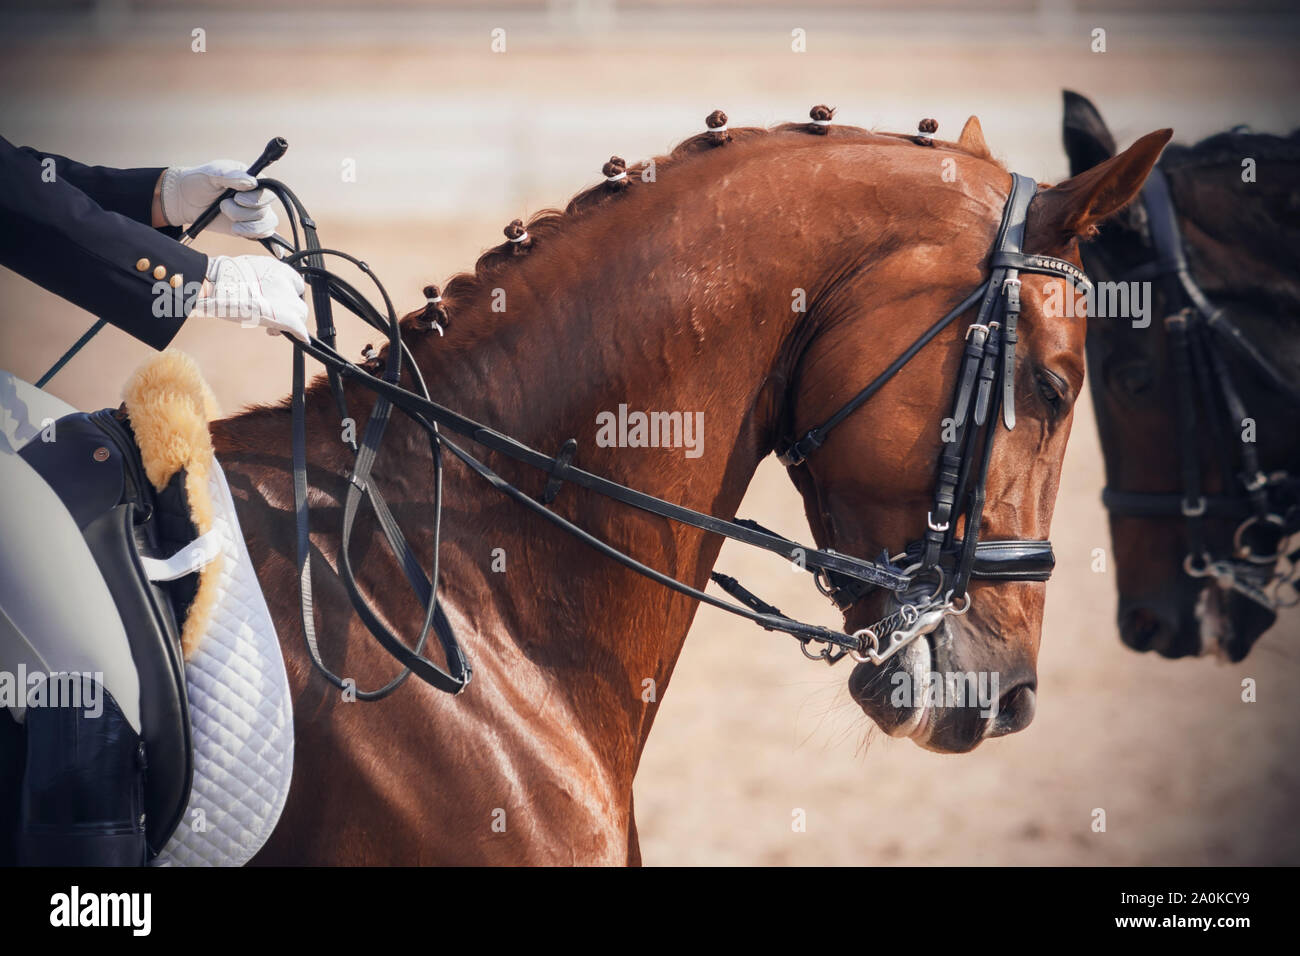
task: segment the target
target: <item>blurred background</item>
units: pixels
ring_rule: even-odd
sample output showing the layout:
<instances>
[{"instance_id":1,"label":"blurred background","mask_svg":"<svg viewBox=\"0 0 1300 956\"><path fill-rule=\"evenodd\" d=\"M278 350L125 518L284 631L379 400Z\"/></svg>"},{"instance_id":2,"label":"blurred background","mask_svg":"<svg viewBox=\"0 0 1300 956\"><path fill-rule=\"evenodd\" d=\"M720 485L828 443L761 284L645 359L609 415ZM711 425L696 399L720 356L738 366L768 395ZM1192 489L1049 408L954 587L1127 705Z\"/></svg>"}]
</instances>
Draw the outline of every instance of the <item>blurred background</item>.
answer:
<instances>
[{"instance_id":1,"label":"blurred background","mask_svg":"<svg viewBox=\"0 0 1300 956\"><path fill-rule=\"evenodd\" d=\"M1149 130L1171 125L1184 143L1238 124L1279 134L1300 126L1300 22L1291 3L1040 0L690 3L683 0L517 0L509 3L234 0L212 5L186 0L49 0L0 4L0 133L15 143L114 166L192 165L223 156L252 161L270 136L286 136L292 148L271 173L294 186L317 218L327 245L350 250L374 266L404 312L422 304L421 285L469 267L509 220L564 202L596 179L611 152L633 161L664 153L721 107L735 126L802 120L815 102L839 107L837 121L909 132L923 115L939 119L939 136L953 138L969 114L979 115L992 151L1010 167L1050 182L1067 175L1060 133L1062 88L1081 91L1097 104L1122 147ZM832 670L804 661L794 644L707 609L701 611L657 718L635 787L643 855L647 864L1300 864L1300 721L1290 695L1300 681L1300 618L1285 616L1242 665L1156 659L1123 649L1114 626L1114 579L1091 570L1092 548L1110 546L1099 498L1103 470L1087 396L1077 410L1053 531L1058 556L1039 659L1039 713L1029 729L962 756L938 756L876 733L847 695L848 664ZM94 319L11 273L0 269L0 365L33 381ZM174 343L198 358L226 411L288 393L290 349L278 340L246 352L220 323L190 322ZM54 381L50 390L81 408L117 405L122 382L148 348L109 328ZM719 565L804 619L840 623L804 577L728 544ZM807 538L800 500L772 459L761 466L741 513L794 537ZM208 252L253 252L241 242L203 237ZM345 327L342 351L355 356L369 336ZM1241 703L1242 678L1258 680L1258 703ZM791 832L791 809L807 811L807 833ZM1091 831L1093 808L1107 810L1107 833ZM1095 29L1105 30L1105 52L1093 52Z\"/></svg>"}]
</instances>

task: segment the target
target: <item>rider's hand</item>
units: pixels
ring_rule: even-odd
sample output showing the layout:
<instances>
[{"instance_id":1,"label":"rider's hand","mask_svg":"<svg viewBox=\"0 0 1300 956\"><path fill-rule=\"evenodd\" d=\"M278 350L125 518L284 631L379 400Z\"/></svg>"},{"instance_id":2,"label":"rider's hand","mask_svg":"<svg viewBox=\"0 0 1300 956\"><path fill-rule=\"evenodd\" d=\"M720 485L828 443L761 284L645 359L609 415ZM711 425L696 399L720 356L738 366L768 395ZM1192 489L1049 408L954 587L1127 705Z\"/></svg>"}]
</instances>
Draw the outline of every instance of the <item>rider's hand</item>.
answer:
<instances>
[{"instance_id":1,"label":"rider's hand","mask_svg":"<svg viewBox=\"0 0 1300 956\"><path fill-rule=\"evenodd\" d=\"M301 274L271 256L246 255L237 257L217 256L210 260L205 284L191 311L190 316L224 318L248 327L259 325L265 327L268 333L287 332L306 344L309 338L306 323L308 308L304 298L305 284Z\"/></svg>"},{"instance_id":2,"label":"rider's hand","mask_svg":"<svg viewBox=\"0 0 1300 956\"><path fill-rule=\"evenodd\" d=\"M173 167L166 169L160 180L159 189L162 217L167 225L183 226L193 222L227 189L237 189L236 195L220 203L221 214L207 228L244 238L257 239L271 236L278 224L278 218L271 206L274 197L258 187L256 178L247 172L246 164L233 160L217 160L198 167Z\"/></svg>"}]
</instances>

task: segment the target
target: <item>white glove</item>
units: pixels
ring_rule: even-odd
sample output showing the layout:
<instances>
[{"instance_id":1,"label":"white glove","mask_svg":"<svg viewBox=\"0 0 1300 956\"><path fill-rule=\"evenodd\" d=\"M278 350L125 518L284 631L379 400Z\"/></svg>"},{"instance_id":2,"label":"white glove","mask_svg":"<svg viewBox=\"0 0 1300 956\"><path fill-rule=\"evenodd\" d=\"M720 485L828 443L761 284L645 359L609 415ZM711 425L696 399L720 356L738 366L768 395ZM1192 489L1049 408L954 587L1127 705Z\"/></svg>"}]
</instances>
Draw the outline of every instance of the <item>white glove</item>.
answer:
<instances>
[{"instance_id":1,"label":"white glove","mask_svg":"<svg viewBox=\"0 0 1300 956\"><path fill-rule=\"evenodd\" d=\"M265 190L256 187L257 179L247 172L246 164L232 160L217 160L198 167L171 167L164 172L160 191L163 216L170 225L183 226L193 222L227 189L239 190L236 195L220 203L221 213L207 228L248 239L264 238L272 234L278 225L278 218L271 206L274 197Z\"/></svg>"},{"instance_id":2,"label":"white glove","mask_svg":"<svg viewBox=\"0 0 1300 956\"><path fill-rule=\"evenodd\" d=\"M206 277L211 284L210 291L197 299L190 314L194 316L220 318L238 322L245 327L264 326L269 334L287 332L305 344L309 339L307 327L308 307L304 299L305 283L301 275L287 265L270 256L245 255L236 257L218 256L210 259Z\"/></svg>"}]
</instances>

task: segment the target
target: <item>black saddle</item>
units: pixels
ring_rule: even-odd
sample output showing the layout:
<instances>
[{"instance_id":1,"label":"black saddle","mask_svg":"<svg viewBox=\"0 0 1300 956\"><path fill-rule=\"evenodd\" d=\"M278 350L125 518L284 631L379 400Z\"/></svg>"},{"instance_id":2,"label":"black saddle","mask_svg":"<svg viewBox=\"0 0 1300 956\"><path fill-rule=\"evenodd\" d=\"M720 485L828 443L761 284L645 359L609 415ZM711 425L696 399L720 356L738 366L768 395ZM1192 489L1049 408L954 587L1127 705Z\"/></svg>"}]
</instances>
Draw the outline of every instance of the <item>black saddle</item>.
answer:
<instances>
[{"instance_id":1,"label":"black saddle","mask_svg":"<svg viewBox=\"0 0 1300 956\"><path fill-rule=\"evenodd\" d=\"M145 833L150 857L156 856L174 831L188 803L193 775L192 743L181 642L181 626L198 589L198 573L192 573L173 581L150 581L140 558L167 558L199 536L193 524L184 487L185 472L180 470L160 493L148 481L135 439L122 409L95 412L67 415L54 424L55 441L32 440L19 452L58 495L78 525L116 603L128 638L140 685L141 731L145 757L144 786Z\"/></svg>"}]
</instances>

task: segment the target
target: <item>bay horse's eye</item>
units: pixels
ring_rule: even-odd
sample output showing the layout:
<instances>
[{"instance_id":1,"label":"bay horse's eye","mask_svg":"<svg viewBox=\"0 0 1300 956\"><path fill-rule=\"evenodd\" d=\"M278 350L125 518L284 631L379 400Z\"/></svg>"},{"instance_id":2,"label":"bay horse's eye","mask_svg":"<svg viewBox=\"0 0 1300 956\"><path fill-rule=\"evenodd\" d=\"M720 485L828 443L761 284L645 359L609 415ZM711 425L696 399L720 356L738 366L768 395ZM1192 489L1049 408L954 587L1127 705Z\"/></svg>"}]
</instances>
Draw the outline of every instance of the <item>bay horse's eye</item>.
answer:
<instances>
[{"instance_id":1,"label":"bay horse's eye","mask_svg":"<svg viewBox=\"0 0 1300 956\"><path fill-rule=\"evenodd\" d=\"M1146 395L1152 388L1154 380L1150 364L1145 361L1130 361L1117 366L1110 371L1108 377L1112 384L1129 397L1140 398Z\"/></svg>"}]
</instances>

